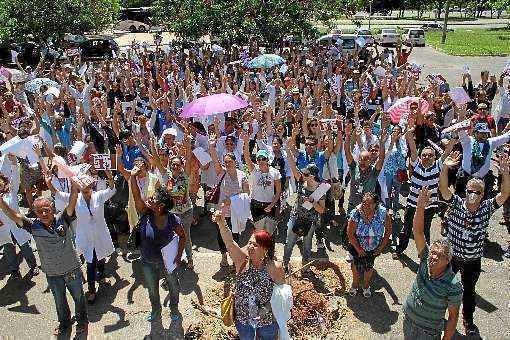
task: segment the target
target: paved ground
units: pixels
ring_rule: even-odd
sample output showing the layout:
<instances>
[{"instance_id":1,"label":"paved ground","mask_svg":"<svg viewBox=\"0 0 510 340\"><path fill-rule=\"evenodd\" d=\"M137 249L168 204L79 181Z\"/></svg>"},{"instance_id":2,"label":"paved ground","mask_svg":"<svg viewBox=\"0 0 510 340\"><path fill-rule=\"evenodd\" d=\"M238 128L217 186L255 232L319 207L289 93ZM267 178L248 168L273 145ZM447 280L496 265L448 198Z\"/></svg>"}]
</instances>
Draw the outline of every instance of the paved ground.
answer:
<instances>
[{"instance_id":1,"label":"paved ground","mask_svg":"<svg viewBox=\"0 0 510 340\"><path fill-rule=\"evenodd\" d=\"M105 286L97 303L89 308L90 320L89 339L141 339L151 332L151 325L144 320L150 308L146 290L144 286L139 261L135 258L112 256L109 260L106 268L111 277L110 285ZM369 301L359 297L343 299L353 312L357 321L343 337L350 339L401 339L402 318L401 307L410 289L417 266L417 257L411 241L403 261L394 261L389 254L382 255L376 262L377 273L373 282L374 295ZM56 315L52 297L43 274L35 278L34 282L10 280L7 274L5 261L0 258L0 339L50 339L52 330L56 324ZM486 255L482 263L483 272L478 284L478 307L475 314L475 320L484 339L510 339L510 307L509 302L510 262L501 256L508 236L505 229L497 224L501 216L499 211L491 221ZM220 276L217 272L220 258L217 249L215 232L210 224L206 223L193 229L192 238L196 247L196 274L188 270L181 274L183 285L181 311L184 317L183 324L169 324L168 310L164 312L163 330L155 324L152 328L152 339L179 339L192 321L190 300L209 293L211 288L216 286ZM469 64L475 76L486 65L491 72L499 71L506 62L506 58L460 58L445 56L429 48L419 48L412 58L425 65L425 73L432 72L430 66L437 65L433 72L442 73L449 77L457 74L465 63ZM346 254L338 245L337 233L333 229L329 233L332 251L328 251L329 258L342 261ZM285 231L281 230L277 253L281 257ZM296 248L293 255L298 258L300 251ZM438 227L435 219L434 226L436 237ZM23 262L22 274L28 270ZM459 332L457 339L462 338Z\"/></svg>"}]
</instances>

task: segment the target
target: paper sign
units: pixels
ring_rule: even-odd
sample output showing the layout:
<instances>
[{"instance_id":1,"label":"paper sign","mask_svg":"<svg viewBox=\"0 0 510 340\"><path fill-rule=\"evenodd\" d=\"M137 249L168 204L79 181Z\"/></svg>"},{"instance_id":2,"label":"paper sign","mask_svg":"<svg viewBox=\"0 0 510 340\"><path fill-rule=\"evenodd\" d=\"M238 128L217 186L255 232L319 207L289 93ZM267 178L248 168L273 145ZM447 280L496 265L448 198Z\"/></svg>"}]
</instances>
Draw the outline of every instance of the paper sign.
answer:
<instances>
[{"instance_id":1,"label":"paper sign","mask_svg":"<svg viewBox=\"0 0 510 340\"><path fill-rule=\"evenodd\" d=\"M374 69L373 73L378 76L381 77L385 76L386 72L386 71L383 67L379 66Z\"/></svg>"},{"instance_id":2,"label":"paper sign","mask_svg":"<svg viewBox=\"0 0 510 340\"><path fill-rule=\"evenodd\" d=\"M338 129L337 124L337 120L335 119L321 119L320 121L321 131L335 131Z\"/></svg>"},{"instance_id":3,"label":"paper sign","mask_svg":"<svg viewBox=\"0 0 510 340\"><path fill-rule=\"evenodd\" d=\"M463 87L457 87L452 89L448 92L448 93L450 97L455 104L459 106L467 103L471 101L471 99L466 92Z\"/></svg>"},{"instance_id":4,"label":"paper sign","mask_svg":"<svg viewBox=\"0 0 510 340\"><path fill-rule=\"evenodd\" d=\"M92 164L95 170L116 170L117 166L116 165L116 157L115 155L105 154L91 154L91 158Z\"/></svg>"},{"instance_id":5,"label":"paper sign","mask_svg":"<svg viewBox=\"0 0 510 340\"><path fill-rule=\"evenodd\" d=\"M58 172L57 177L62 178L70 178L74 177L77 173L78 172L73 171L67 164L64 159L58 156L57 156L52 159L52 164L53 166L57 166Z\"/></svg>"},{"instance_id":6,"label":"paper sign","mask_svg":"<svg viewBox=\"0 0 510 340\"><path fill-rule=\"evenodd\" d=\"M86 144L84 142L80 141L75 141L68 154L68 158L67 160L69 164L71 164L81 159L82 156L86 148Z\"/></svg>"},{"instance_id":7,"label":"paper sign","mask_svg":"<svg viewBox=\"0 0 510 340\"><path fill-rule=\"evenodd\" d=\"M178 235L174 235L174 236L171 242L161 249L162 256L166 270L170 273L172 273L176 268L175 260L178 251L179 237Z\"/></svg>"},{"instance_id":8,"label":"paper sign","mask_svg":"<svg viewBox=\"0 0 510 340\"><path fill-rule=\"evenodd\" d=\"M330 188L332 186L328 183L321 183L319 186L310 196L313 200L315 202L319 201L327 192ZM308 201L305 201L302 206L309 211L312 207L313 209L313 204Z\"/></svg>"},{"instance_id":9,"label":"paper sign","mask_svg":"<svg viewBox=\"0 0 510 340\"><path fill-rule=\"evenodd\" d=\"M199 161L202 166L203 166L211 162L212 160L211 156L201 147L198 147L193 150L193 153L195 156Z\"/></svg>"},{"instance_id":10,"label":"paper sign","mask_svg":"<svg viewBox=\"0 0 510 340\"><path fill-rule=\"evenodd\" d=\"M71 57L80 55L80 53L81 53L79 48L75 48L71 49L67 49L66 52L65 52L68 57Z\"/></svg>"},{"instance_id":11,"label":"paper sign","mask_svg":"<svg viewBox=\"0 0 510 340\"><path fill-rule=\"evenodd\" d=\"M281 65L280 69L280 73L282 73L282 75L285 75L288 69L288 66L286 64L282 64L284 65Z\"/></svg>"},{"instance_id":12,"label":"paper sign","mask_svg":"<svg viewBox=\"0 0 510 340\"><path fill-rule=\"evenodd\" d=\"M85 64L83 64L80 68L78 72L81 75L79 76L83 76L86 73L88 66L86 62Z\"/></svg>"},{"instance_id":13,"label":"paper sign","mask_svg":"<svg viewBox=\"0 0 510 340\"><path fill-rule=\"evenodd\" d=\"M11 50L11 59L12 63L15 63L18 55L19 53L13 50Z\"/></svg>"},{"instance_id":14,"label":"paper sign","mask_svg":"<svg viewBox=\"0 0 510 340\"><path fill-rule=\"evenodd\" d=\"M27 159L31 165L38 163L38 158L33 149L35 144L39 143L39 136L30 136L22 140L19 136L15 136L0 146L0 151L2 154L6 154L10 153L18 157L23 159Z\"/></svg>"},{"instance_id":15,"label":"paper sign","mask_svg":"<svg viewBox=\"0 0 510 340\"><path fill-rule=\"evenodd\" d=\"M7 69L3 67L0 67L0 75L4 76L5 78L10 79L12 78L12 73Z\"/></svg>"},{"instance_id":16,"label":"paper sign","mask_svg":"<svg viewBox=\"0 0 510 340\"><path fill-rule=\"evenodd\" d=\"M465 119L467 120L462 121L451 126L447 128L443 129L442 134L444 134L460 129L466 128L470 126L471 124L471 120L469 119Z\"/></svg>"},{"instance_id":17,"label":"paper sign","mask_svg":"<svg viewBox=\"0 0 510 340\"><path fill-rule=\"evenodd\" d=\"M80 173L80 174L77 175L71 178L72 181L77 184L80 188L80 189L84 189L95 182L95 179L92 177L88 175Z\"/></svg>"},{"instance_id":18,"label":"paper sign","mask_svg":"<svg viewBox=\"0 0 510 340\"><path fill-rule=\"evenodd\" d=\"M50 87L43 95L45 96L49 96L51 95L55 97L55 98L59 97L60 93L60 90L58 88L54 87Z\"/></svg>"}]
</instances>

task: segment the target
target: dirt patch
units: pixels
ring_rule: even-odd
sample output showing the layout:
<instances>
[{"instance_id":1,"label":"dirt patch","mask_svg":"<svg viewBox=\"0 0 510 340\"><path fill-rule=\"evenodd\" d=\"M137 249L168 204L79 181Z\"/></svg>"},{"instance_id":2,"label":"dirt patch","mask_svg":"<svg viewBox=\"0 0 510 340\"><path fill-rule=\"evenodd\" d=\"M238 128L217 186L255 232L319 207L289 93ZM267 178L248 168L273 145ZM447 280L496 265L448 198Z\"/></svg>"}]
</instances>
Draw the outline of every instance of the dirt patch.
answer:
<instances>
[{"instance_id":1,"label":"dirt patch","mask_svg":"<svg viewBox=\"0 0 510 340\"><path fill-rule=\"evenodd\" d=\"M293 276L289 281L293 291L294 305L292 311L292 317L288 324L289 330L293 339L297 340L312 339L340 339L348 337L349 329L359 322L347 306L344 296L350 283L346 278L350 278L350 268L346 263L340 261L336 262L319 262L313 265L308 269ZM204 297L204 305L200 306L196 302L192 317L193 321L185 333L185 339L216 339L225 340L238 338L235 327L225 327L219 317L221 300L227 296L234 281L234 276L232 272L223 282L217 283ZM294 269L300 268L295 264Z\"/></svg>"}]
</instances>

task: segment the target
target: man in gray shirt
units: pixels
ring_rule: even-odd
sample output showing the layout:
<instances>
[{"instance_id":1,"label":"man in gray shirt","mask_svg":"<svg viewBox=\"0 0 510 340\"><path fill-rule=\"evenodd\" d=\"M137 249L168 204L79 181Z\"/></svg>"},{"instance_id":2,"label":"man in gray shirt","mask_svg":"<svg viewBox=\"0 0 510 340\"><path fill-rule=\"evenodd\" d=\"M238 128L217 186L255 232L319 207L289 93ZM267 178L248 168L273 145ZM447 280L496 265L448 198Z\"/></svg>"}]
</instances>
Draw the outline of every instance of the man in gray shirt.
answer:
<instances>
[{"instance_id":1,"label":"man in gray shirt","mask_svg":"<svg viewBox=\"0 0 510 340\"><path fill-rule=\"evenodd\" d=\"M78 193L78 189L73 182L70 199L66 209L55 215L55 205L51 198L39 197L33 203L36 219L31 219L15 211L8 206L1 196L0 201L0 207L6 215L20 227L31 233L36 243L41 263L42 270L46 274L48 285L54 297L59 324L54 333L56 335L68 332L71 325L71 317L66 295L66 286L74 301L77 324L76 335L86 332L88 324L85 296L83 290L83 279L79 260L73 243L69 225L75 218L75 209Z\"/></svg>"}]
</instances>

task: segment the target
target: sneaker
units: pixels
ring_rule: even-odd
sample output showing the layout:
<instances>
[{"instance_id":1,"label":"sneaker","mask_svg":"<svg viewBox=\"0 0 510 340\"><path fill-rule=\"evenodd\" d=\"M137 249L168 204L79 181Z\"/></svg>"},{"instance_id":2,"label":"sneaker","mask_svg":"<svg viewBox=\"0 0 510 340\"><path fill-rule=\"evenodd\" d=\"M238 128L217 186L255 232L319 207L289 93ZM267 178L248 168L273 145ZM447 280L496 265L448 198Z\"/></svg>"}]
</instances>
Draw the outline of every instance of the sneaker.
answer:
<instances>
[{"instance_id":1,"label":"sneaker","mask_svg":"<svg viewBox=\"0 0 510 340\"><path fill-rule=\"evenodd\" d=\"M371 297L371 291L369 286L368 288L364 289L363 290L363 295L366 299L367 298Z\"/></svg>"},{"instance_id":2,"label":"sneaker","mask_svg":"<svg viewBox=\"0 0 510 340\"><path fill-rule=\"evenodd\" d=\"M351 263L353 261L353 257L349 252L345 258L346 262Z\"/></svg>"},{"instance_id":3,"label":"sneaker","mask_svg":"<svg viewBox=\"0 0 510 340\"><path fill-rule=\"evenodd\" d=\"M509 258L510 258L510 245L509 245L505 252L503 254L504 257Z\"/></svg>"},{"instance_id":4,"label":"sneaker","mask_svg":"<svg viewBox=\"0 0 510 340\"><path fill-rule=\"evenodd\" d=\"M161 314L157 313L150 313L147 317L147 321L149 322L153 322L159 320L157 319L161 319Z\"/></svg>"},{"instance_id":5,"label":"sneaker","mask_svg":"<svg viewBox=\"0 0 510 340\"><path fill-rule=\"evenodd\" d=\"M318 251L320 248L321 250L325 248L324 240L322 239L321 239L317 241L317 247Z\"/></svg>"},{"instance_id":6,"label":"sneaker","mask_svg":"<svg viewBox=\"0 0 510 340\"><path fill-rule=\"evenodd\" d=\"M358 289L354 287L351 287L348 292L349 296L353 297L357 295L357 293Z\"/></svg>"},{"instance_id":7,"label":"sneaker","mask_svg":"<svg viewBox=\"0 0 510 340\"><path fill-rule=\"evenodd\" d=\"M466 337L467 336L478 336L479 334L479 330L477 326L471 321L466 322L465 320L463 323Z\"/></svg>"}]
</instances>

